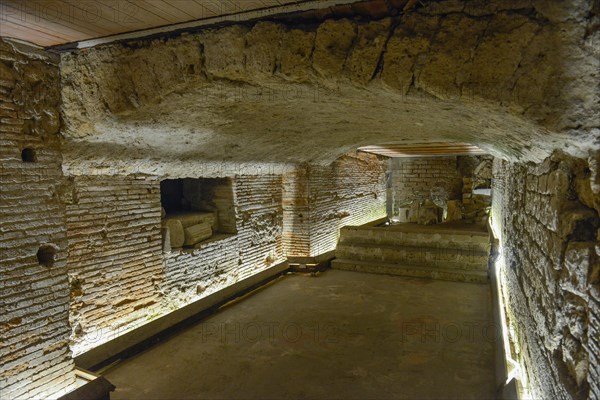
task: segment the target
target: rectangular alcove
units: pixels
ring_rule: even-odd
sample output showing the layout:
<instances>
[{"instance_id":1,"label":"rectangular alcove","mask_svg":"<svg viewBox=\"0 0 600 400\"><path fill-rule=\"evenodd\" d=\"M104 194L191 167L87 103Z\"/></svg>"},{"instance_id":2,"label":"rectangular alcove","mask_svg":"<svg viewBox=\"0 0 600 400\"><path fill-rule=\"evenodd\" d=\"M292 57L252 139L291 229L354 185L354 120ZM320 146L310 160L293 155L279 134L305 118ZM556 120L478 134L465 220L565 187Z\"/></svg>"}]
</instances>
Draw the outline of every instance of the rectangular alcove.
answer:
<instances>
[{"instance_id":1,"label":"rectangular alcove","mask_svg":"<svg viewBox=\"0 0 600 400\"><path fill-rule=\"evenodd\" d=\"M167 252L178 249L191 249L199 247L206 242L223 239L237 233L236 227L232 179L228 178L185 178L183 179L169 179L161 181L160 186L161 198L163 250Z\"/></svg>"}]
</instances>

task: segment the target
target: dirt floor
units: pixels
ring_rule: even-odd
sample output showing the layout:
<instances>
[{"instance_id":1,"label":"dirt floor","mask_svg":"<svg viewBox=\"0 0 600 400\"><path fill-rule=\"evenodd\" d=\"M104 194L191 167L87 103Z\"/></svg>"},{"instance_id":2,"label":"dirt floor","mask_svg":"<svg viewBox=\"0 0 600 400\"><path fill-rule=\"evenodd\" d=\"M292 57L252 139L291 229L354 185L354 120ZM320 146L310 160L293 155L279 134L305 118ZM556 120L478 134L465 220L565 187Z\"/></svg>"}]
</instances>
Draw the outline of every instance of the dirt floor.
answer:
<instances>
[{"instance_id":1,"label":"dirt floor","mask_svg":"<svg viewBox=\"0 0 600 400\"><path fill-rule=\"evenodd\" d=\"M385 399L486 399L494 396L494 345L496 330L492 323L490 285L439 281L329 270L316 277L305 275L288 275L241 300L227 306L213 316L158 345L105 371L104 376L117 387L110 399Z\"/></svg>"}]
</instances>

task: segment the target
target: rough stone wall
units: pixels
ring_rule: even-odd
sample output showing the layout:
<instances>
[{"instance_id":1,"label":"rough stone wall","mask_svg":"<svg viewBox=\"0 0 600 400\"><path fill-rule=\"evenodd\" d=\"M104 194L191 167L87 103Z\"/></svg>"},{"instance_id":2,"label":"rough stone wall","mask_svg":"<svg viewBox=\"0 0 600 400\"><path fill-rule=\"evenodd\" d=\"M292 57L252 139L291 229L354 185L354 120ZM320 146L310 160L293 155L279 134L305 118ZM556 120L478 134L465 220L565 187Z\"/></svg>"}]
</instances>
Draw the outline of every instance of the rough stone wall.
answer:
<instances>
[{"instance_id":1,"label":"rough stone wall","mask_svg":"<svg viewBox=\"0 0 600 400\"><path fill-rule=\"evenodd\" d=\"M72 347L77 354L96 346L147 322L252 275L282 261L282 175L234 176L233 183L237 235L219 234L196 249L163 253L161 236L160 181L158 177L139 175L126 177L112 176L75 177L70 180L67 213L67 230L69 242L68 270L71 289Z\"/></svg>"},{"instance_id":2,"label":"rough stone wall","mask_svg":"<svg viewBox=\"0 0 600 400\"><path fill-rule=\"evenodd\" d=\"M95 152L79 149L89 157L100 157L107 152L120 159L131 159L132 146L149 159L157 155L178 159L183 154L206 160L271 161L332 161L353 146L388 141L464 140L514 160L542 160L557 146L582 154L595 145L593 136L598 134L599 92L596 72L600 66L596 44L599 39L596 3L582 0L559 1L545 0L497 0L493 1L420 1L412 11L379 20L328 19L315 24L266 22L212 28L175 37L139 40L124 44L112 44L63 55L62 64L65 129L65 136L102 144ZM165 146L164 132L169 132L169 146Z\"/></svg>"},{"instance_id":3,"label":"rough stone wall","mask_svg":"<svg viewBox=\"0 0 600 400\"><path fill-rule=\"evenodd\" d=\"M507 306L507 316L511 333L512 354L524 367L532 398L575 399L600 398L599 344L600 330L599 320L600 310L600 234L599 227L600 195L598 155L587 159L575 159L557 153L540 164L512 164L497 161L494 170L494 216L500 219L502 227L501 238L505 263L501 279Z\"/></svg>"},{"instance_id":4,"label":"rough stone wall","mask_svg":"<svg viewBox=\"0 0 600 400\"><path fill-rule=\"evenodd\" d=\"M391 174L392 188L395 190L397 199L411 198L414 194L420 194L428 198L432 188L443 187L447 192L450 199L460 199L462 192L462 176L458 170L457 157L431 157L427 158L391 158L389 172Z\"/></svg>"},{"instance_id":5,"label":"rough stone wall","mask_svg":"<svg viewBox=\"0 0 600 400\"><path fill-rule=\"evenodd\" d=\"M0 395L3 399L26 398L40 398L53 395L71 389L75 382L74 367L68 344L69 335L68 306L69 291L66 270L67 246L65 223L65 210L60 198L64 181L61 167L62 159L57 132L60 125L58 110L60 102L57 60L41 52L0 40L0 326ZM37 257L38 249L47 244L48 257L40 262ZM27 162L22 161L22 151L25 147L33 150L26 156Z\"/></svg>"}]
</instances>

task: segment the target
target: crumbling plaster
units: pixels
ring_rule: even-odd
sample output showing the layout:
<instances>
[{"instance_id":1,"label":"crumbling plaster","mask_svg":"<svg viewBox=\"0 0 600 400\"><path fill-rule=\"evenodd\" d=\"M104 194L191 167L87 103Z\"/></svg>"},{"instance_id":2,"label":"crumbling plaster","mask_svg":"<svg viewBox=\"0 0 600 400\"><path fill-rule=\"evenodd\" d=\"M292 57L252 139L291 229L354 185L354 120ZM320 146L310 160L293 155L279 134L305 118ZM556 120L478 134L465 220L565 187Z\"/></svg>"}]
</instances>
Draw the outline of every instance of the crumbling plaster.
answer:
<instances>
[{"instance_id":1,"label":"crumbling plaster","mask_svg":"<svg viewBox=\"0 0 600 400\"><path fill-rule=\"evenodd\" d=\"M153 158L185 165L186 160L228 163L270 161L280 165L301 161L327 164L354 147L387 142L463 141L473 143L505 159L542 161L556 147L581 156L598 145L598 52L593 42L598 40L597 19L591 2L509 1L433 1L404 15L366 22L343 19L296 25L265 21L227 26L172 37L111 44L62 55L61 66L66 145L66 168L71 169L76 158L79 173L90 172L111 160L115 172L155 172L160 166ZM178 175L176 168L162 173Z\"/></svg>"}]
</instances>

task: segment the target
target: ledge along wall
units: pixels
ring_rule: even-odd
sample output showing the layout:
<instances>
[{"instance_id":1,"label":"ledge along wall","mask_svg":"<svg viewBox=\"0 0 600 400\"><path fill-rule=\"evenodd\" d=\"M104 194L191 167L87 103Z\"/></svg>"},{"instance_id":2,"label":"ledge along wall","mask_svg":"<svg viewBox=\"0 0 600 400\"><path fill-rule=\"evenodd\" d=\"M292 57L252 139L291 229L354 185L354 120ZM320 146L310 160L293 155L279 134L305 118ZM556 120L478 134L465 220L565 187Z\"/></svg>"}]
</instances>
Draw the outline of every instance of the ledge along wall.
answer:
<instances>
[{"instance_id":1,"label":"ledge along wall","mask_svg":"<svg viewBox=\"0 0 600 400\"><path fill-rule=\"evenodd\" d=\"M238 233L219 240L211 240L195 249L175 249L163 254L161 229L160 180L157 176L134 176L104 176L74 177L71 182L72 198L67 207L67 224L69 243L68 272L71 285L71 318L73 347L76 354L105 342L149 321L217 291L283 260L281 244L282 220L281 175L235 176L233 180Z\"/></svg>"}]
</instances>

